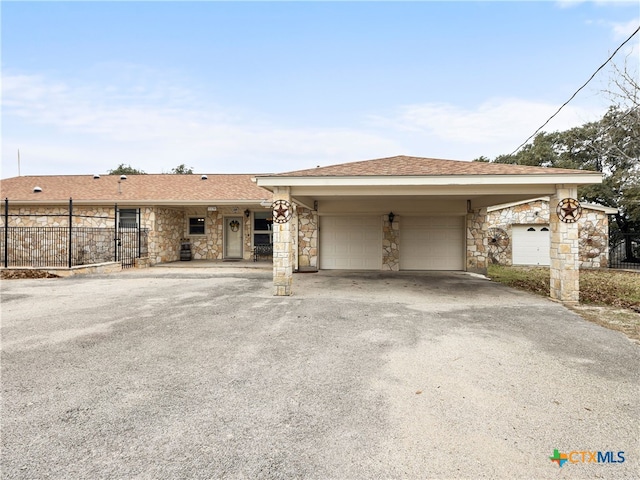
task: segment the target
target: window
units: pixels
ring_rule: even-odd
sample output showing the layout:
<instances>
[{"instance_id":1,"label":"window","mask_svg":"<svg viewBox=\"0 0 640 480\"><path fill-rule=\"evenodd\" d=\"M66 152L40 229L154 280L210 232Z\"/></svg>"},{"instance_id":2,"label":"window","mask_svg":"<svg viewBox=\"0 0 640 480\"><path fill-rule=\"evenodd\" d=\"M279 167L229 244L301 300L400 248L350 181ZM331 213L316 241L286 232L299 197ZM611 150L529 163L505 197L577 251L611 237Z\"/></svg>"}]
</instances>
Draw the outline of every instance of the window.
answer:
<instances>
[{"instance_id":1,"label":"window","mask_svg":"<svg viewBox=\"0 0 640 480\"><path fill-rule=\"evenodd\" d=\"M127 228L133 228L137 227L138 213L138 209L119 209L118 214L119 212L119 226Z\"/></svg>"},{"instance_id":2,"label":"window","mask_svg":"<svg viewBox=\"0 0 640 480\"><path fill-rule=\"evenodd\" d=\"M205 219L201 217L193 217L189 219L189 235L205 235Z\"/></svg>"},{"instance_id":3,"label":"window","mask_svg":"<svg viewBox=\"0 0 640 480\"><path fill-rule=\"evenodd\" d=\"M259 245L270 245L272 242L272 228L273 220L271 211L260 211L258 212L254 212L253 225L253 242L254 246Z\"/></svg>"}]
</instances>

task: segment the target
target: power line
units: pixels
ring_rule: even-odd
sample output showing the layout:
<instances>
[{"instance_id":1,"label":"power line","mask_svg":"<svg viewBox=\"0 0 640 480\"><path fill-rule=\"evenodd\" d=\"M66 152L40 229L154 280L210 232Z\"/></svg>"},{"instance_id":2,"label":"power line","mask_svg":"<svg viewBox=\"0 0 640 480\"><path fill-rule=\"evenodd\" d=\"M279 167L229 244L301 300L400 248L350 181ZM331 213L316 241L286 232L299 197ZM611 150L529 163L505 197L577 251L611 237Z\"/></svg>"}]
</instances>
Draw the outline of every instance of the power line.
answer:
<instances>
[{"instance_id":1,"label":"power line","mask_svg":"<svg viewBox=\"0 0 640 480\"><path fill-rule=\"evenodd\" d=\"M637 34L640 30L640 25L610 56L589 78L583 85L579 87L576 91L567 101L562 104L554 114L530 136L509 155L513 155L546 126L565 106L573 100L576 96L597 74L601 70L608 64L622 47L631 40L631 38Z\"/></svg>"}]
</instances>

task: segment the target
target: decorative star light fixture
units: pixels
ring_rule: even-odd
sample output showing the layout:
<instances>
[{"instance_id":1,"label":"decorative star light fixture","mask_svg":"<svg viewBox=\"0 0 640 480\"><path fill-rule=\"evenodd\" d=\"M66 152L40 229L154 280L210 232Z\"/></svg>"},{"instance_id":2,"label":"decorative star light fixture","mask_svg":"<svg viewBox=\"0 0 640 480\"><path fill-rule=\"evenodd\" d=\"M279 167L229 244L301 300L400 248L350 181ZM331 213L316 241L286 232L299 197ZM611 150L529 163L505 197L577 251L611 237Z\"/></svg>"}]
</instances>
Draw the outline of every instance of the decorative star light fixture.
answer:
<instances>
[{"instance_id":1,"label":"decorative star light fixture","mask_svg":"<svg viewBox=\"0 0 640 480\"><path fill-rule=\"evenodd\" d=\"M292 213L291 205L288 201L284 200L277 200L272 203L273 217L273 222L275 223L282 224L287 223L291 219Z\"/></svg>"},{"instance_id":2,"label":"decorative star light fixture","mask_svg":"<svg viewBox=\"0 0 640 480\"><path fill-rule=\"evenodd\" d=\"M560 220L565 223L575 223L581 216L582 212L582 208L578 200L573 198L566 198L561 200L558 204L556 208L556 212Z\"/></svg>"}]
</instances>

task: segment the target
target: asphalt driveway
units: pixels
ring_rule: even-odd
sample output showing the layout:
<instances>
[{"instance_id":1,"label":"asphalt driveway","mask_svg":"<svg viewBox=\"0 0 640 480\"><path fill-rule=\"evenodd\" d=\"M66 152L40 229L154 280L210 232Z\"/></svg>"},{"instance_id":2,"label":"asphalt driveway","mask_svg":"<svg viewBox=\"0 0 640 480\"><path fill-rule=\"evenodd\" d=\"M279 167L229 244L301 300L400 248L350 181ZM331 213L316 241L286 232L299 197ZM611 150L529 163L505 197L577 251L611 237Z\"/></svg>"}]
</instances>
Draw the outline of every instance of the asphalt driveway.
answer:
<instances>
[{"instance_id":1,"label":"asphalt driveway","mask_svg":"<svg viewBox=\"0 0 640 480\"><path fill-rule=\"evenodd\" d=\"M640 348L619 333L588 323L558 304L462 273L296 273L293 297L272 297L270 270L152 268L94 277L2 281L2 478L165 478L315 478L319 479L410 478L639 478L640 386ZM588 463L589 455L574 455L561 467L549 460L556 448L561 453L600 451L615 462Z\"/></svg>"}]
</instances>

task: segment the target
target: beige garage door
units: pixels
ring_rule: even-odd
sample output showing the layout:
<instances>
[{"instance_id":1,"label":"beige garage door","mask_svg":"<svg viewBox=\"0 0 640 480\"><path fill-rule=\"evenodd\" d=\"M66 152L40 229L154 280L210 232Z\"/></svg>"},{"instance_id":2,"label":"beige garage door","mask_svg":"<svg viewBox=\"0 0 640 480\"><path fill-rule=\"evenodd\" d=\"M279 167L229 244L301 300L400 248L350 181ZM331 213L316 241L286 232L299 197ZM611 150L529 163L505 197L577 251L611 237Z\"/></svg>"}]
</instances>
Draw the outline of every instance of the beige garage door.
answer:
<instances>
[{"instance_id":1,"label":"beige garage door","mask_svg":"<svg viewBox=\"0 0 640 480\"><path fill-rule=\"evenodd\" d=\"M515 265L550 265L550 233L548 225L512 225L512 263Z\"/></svg>"},{"instance_id":2,"label":"beige garage door","mask_svg":"<svg viewBox=\"0 0 640 480\"><path fill-rule=\"evenodd\" d=\"M380 270L382 265L382 220L380 216L321 216L320 221L320 269L339 269Z\"/></svg>"},{"instance_id":3,"label":"beige garage door","mask_svg":"<svg viewBox=\"0 0 640 480\"><path fill-rule=\"evenodd\" d=\"M465 249L464 234L464 217L401 217L400 222L400 270L464 270Z\"/></svg>"}]
</instances>

